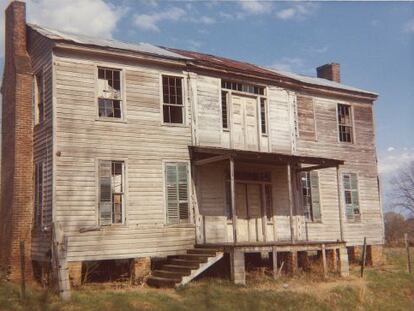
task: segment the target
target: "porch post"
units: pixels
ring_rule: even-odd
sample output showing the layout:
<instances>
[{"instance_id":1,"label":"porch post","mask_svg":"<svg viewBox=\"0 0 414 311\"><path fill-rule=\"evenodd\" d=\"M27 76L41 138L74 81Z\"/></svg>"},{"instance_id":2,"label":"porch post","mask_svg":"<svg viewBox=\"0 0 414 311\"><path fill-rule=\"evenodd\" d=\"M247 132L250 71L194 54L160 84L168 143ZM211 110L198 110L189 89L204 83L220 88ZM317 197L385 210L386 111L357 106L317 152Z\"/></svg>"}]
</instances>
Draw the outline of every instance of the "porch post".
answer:
<instances>
[{"instance_id":1,"label":"porch post","mask_svg":"<svg viewBox=\"0 0 414 311\"><path fill-rule=\"evenodd\" d=\"M288 189L289 207L290 218L289 216L290 223L290 226L291 242L294 242L294 234L293 215L293 206L294 202L293 202L292 183L291 169L291 165L289 162L287 165Z\"/></svg>"},{"instance_id":2,"label":"porch post","mask_svg":"<svg viewBox=\"0 0 414 311\"><path fill-rule=\"evenodd\" d=\"M233 239L234 243L237 243L237 218L236 211L235 192L235 188L234 169L234 160L231 156L229 160L230 164L230 175L231 205L232 215L233 235Z\"/></svg>"},{"instance_id":3,"label":"porch post","mask_svg":"<svg viewBox=\"0 0 414 311\"><path fill-rule=\"evenodd\" d=\"M340 226L340 235L341 241L344 241L343 222L343 212L341 196L340 177L339 166L336 166L337 178L338 199L339 218Z\"/></svg>"},{"instance_id":4,"label":"porch post","mask_svg":"<svg viewBox=\"0 0 414 311\"><path fill-rule=\"evenodd\" d=\"M263 183L261 186L262 208L262 229L263 239L265 243L267 240L267 219L266 202L267 198L266 197L266 193L265 186Z\"/></svg>"}]
</instances>

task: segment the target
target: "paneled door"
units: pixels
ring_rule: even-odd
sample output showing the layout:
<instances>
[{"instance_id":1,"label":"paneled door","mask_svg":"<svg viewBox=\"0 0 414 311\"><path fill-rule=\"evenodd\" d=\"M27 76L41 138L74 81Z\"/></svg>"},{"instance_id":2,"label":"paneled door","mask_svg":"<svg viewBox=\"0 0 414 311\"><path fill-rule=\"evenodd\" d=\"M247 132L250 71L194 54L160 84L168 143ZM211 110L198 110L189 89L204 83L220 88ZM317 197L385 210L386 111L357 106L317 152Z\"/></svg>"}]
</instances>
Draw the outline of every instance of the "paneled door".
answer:
<instances>
[{"instance_id":1,"label":"paneled door","mask_svg":"<svg viewBox=\"0 0 414 311\"><path fill-rule=\"evenodd\" d=\"M237 226L237 242L252 242L263 241L262 221L261 216L262 216L261 205L261 189L259 184L240 183L236 183L236 204Z\"/></svg>"},{"instance_id":2,"label":"paneled door","mask_svg":"<svg viewBox=\"0 0 414 311\"><path fill-rule=\"evenodd\" d=\"M257 98L253 97L244 96L236 95L232 94L232 142L233 148L237 149L250 150L258 150L258 117Z\"/></svg>"}]
</instances>

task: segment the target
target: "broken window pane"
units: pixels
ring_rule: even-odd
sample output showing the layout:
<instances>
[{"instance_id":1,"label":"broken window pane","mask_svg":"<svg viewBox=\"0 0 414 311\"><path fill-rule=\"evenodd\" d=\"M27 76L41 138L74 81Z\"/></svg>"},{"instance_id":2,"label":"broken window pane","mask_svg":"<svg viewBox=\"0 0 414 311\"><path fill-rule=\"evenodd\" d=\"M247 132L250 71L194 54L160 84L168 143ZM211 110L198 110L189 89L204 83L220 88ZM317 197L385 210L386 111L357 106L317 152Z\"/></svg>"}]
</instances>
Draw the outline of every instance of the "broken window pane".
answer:
<instances>
[{"instance_id":1,"label":"broken window pane","mask_svg":"<svg viewBox=\"0 0 414 311\"><path fill-rule=\"evenodd\" d=\"M351 106L342 104L338 104L337 110L338 114L338 124L339 140L342 142L351 142L353 141L352 132L353 128L352 125Z\"/></svg>"},{"instance_id":2,"label":"broken window pane","mask_svg":"<svg viewBox=\"0 0 414 311\"><path fill-rule=\"evenodd\" d=\"M116 69L104 68L98 68L98 97L99 113L99 117L110 118L122 118L121 91L121 77L120 70Z\"/></svg>"}]
</instances>

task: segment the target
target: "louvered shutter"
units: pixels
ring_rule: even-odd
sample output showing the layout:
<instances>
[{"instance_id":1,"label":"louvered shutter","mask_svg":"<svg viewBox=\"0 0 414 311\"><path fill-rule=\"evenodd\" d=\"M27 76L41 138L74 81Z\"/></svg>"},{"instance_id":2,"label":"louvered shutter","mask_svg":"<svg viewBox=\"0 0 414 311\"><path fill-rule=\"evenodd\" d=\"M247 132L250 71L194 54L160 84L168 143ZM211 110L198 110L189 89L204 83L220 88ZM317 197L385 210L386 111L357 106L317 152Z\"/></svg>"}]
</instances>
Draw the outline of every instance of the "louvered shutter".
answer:
<instances>
[{"instance_id":1,"label":"louvered shutter","mask_svg":"<svg viewBox=\"0 0 414 311\"><path fill-rule=\"evenodd\" d=\"M320 198L319 183L319 179L318 172L314 171L310 172L311 193L312 205L313 221L321 221L321 209Z\"/></svg>"},{"instance_id":2,"label":"louvered shutter","mask_svg":"<svg viewBox=\"0 0 414 311\"><path fill-rule=\"evenodd\" d=\"M112 187L111 183L112 171L112 165L111 161L100 160L99 163L99 171L100 197L100 201L99 205L100 209L100 225L108 225L112 224Z\"/></svg>"},{"instance_id":3,"label":"louvered shutter","mask_svg":"<svg viewBox=\"0 0 414 311\"><path fill-rule=\"evenodd\" d=\"M178 194L177 173L177 169L176 165L172 164L166 164L166 181L167 203L167 222L171 224L179 223L179 211L178 205L179 201Z\"/></svg>"},{"instance_id":4,"label":"louvered shutter","mask_svg":"<svg viewBox=\"0 0 414 311\"><path fill-rule=\"evenodd\" d=\"M183 163L177 165L178 177L178 185L179 207L179 216L180 222L187 222L189 218L188 199L188 184L187 175L188 177L187 168L187 164Z\"/></svg>"}]
</instances>

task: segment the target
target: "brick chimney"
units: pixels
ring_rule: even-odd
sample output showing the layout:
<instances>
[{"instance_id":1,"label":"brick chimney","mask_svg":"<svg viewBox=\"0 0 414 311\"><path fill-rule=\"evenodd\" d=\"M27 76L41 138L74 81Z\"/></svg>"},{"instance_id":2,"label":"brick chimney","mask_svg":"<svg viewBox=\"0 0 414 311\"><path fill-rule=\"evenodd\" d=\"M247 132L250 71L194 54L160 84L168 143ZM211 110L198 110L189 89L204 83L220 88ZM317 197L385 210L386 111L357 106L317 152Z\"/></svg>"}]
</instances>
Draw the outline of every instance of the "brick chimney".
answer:
<instances>
[{"instance_id":1,"label":"brick chimney","mask_svg":"<svg viewBox=\"0 0 414 311\"><path fill-rule=\"evenodd\" d=\"M321 66L316 69L317 71L317 77L327 79L336 82L340 83L341 82L340 73L340 64L336 63L329 63L331 64L326 64Z\"/></svg>"},{"instance_id":2,"label":"brick chimney","mask_svg":"<svg viewBox=\"0 0 414 311\"><path fill-rule=\"evenodd\" d=\"M24 240L25 246L25 264L26 279L32 280L31 247L31 233L34 210L33 149L32 98L32 76L31 61L27 51L26 30L26 10L25 3L20 1L11 1L5 12L5 61L2 88L2 138L0 224L0 274L12 281L19 281L21 277L19 242Z\"/></svg>"}]
</instances>

